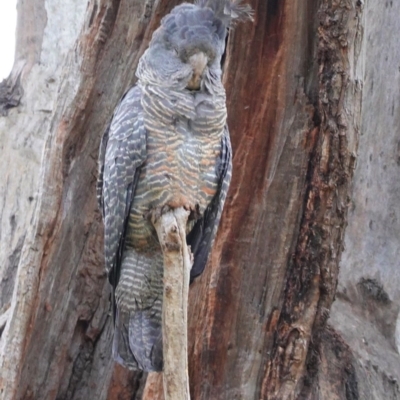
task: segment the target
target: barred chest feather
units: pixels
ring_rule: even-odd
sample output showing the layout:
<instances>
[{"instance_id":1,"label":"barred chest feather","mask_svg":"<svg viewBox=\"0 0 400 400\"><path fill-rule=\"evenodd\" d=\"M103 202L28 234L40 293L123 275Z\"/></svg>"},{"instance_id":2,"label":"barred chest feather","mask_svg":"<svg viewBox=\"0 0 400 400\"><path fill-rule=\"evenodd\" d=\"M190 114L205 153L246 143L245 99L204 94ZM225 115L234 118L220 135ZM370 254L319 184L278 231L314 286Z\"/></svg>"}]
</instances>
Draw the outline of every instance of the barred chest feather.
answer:
<instances>
[{"instance_id":1,"label":"barred chest feather","mask_svg":"<svg viewBox=\"0 0 400 400\"><path fill-rule=\"evenodd\" d=\"M126 245L145 251L158 245L155 231L151 223L144 216L152 209L164 206L198 208L201 216L217 191L218 179L217 171L218 165L217 160L221 151L221 140L226 120L225 93L223 89L212 95L205 92L175 91L152 85L141 86L142 92L143 120L147 131L147 159L141 169L136 191L129 218Z\"/></svg>"}]
</instances>

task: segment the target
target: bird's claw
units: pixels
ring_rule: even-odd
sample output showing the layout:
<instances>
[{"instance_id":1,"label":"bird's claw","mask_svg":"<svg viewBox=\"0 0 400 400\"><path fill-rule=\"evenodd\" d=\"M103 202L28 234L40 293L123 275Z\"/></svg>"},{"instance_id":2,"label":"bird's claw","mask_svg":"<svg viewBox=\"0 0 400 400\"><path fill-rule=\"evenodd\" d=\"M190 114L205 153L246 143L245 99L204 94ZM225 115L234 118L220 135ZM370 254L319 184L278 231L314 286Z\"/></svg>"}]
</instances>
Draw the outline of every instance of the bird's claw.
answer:
<instances>
[{"instance_id":1,"label":"bird's claw","mask_svg":"<svg viewBox=\"0 0 400 400\"><path fill-rule=\"evenodd\" d=\"M175 208L168 205L163 205L165 206L158 207L151 209L143 215L143 218L150 220L153 224L163 215L170 211L171 211ZM194 205L186 204L182 206L185 210L190 212L188 219L189 220L196 220L200 218L201 217L199 204Z\"/></svg>"},{"instance_id":2,"label":"bird's claw","mask_svg":"<svg viewBox=\"0 0 400 400\"><path fill-rule=\"evenodd\" d=\"M172 208L168 205L163 205L165 206L153 208L143 215L143 217L149 220L154 224L161 216L172 210Z\"/></svg>"}]
</instances>

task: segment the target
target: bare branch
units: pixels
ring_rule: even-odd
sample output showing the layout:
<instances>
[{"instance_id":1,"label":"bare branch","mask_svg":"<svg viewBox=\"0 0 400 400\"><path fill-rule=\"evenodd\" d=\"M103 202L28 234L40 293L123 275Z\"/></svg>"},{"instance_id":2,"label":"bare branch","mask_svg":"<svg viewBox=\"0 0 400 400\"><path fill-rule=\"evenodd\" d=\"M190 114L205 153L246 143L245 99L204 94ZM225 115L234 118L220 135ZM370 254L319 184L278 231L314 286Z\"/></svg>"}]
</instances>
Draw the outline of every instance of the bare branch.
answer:
<instances>
[{"instance_id":1,"label":"bare branch","mask_svg":"<svg viewBox=\"0 0 400 400\"><path fill-rule=\"evenodd\" d=\"M192 264L189 250L186 244L186 224L190 212L182 208L178 208L162 215L159 219L153 222L157 232L164 256L164 282L163 305L163 320L162 324L163 336L164 372L163 376L165 400L190 400L188 370L187 341L187 314L190 271Z\"/></svg>"}]
</instances>

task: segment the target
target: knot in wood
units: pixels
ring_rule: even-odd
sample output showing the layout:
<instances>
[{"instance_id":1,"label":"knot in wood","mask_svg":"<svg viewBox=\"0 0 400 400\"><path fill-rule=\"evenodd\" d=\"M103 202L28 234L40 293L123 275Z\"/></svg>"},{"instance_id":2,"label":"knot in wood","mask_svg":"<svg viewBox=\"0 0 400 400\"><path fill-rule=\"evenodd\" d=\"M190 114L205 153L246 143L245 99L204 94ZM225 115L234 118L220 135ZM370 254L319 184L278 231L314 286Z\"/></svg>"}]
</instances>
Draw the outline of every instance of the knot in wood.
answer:
<instances>
[{"instance_id":1,"label":"knot in wood","mask_svg":"<svg viewBox=\"0 0 400 400\"><path fill-rule=\"evenodd\" d=\"M172 225L169 230L167 234L164 238L165 246L165 250L170 251L178 251L180 250L182 245L181 244L178 227L176 225Z\"/></svg>"},{"instance_id":2,"label":"knot in wood","mask_svg":"<svg viewBox=\"0 0 400 400\"><path fill-rule=\"evenodd\" d=\"M176 242L169 241L165 243L165 250L171 252L178 252L180 249L180 244Z\"/></svg>"},{"instance_id":3,"label":"knot in wood","mask_svg":"<svg viewBox=\"0 0 400 400\"><path fill-rule=\"evenodd\" d=\"M169 285L165 285L165 294L167 297L171 297L172 293L172 287Z\"/></svg>"}]
</instances>

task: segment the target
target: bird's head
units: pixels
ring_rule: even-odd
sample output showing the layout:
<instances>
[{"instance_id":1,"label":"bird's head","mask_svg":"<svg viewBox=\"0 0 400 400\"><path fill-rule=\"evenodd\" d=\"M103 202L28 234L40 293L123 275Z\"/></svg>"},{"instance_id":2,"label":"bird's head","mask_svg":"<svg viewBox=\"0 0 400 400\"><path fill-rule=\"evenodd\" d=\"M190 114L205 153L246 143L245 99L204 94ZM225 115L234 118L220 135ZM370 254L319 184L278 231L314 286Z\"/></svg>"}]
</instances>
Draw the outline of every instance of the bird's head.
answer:
<instances>
[{"instance_id":1,"label":"bird's head","mask_svg":"<svg viewBox=\"0 0 400 400\"><path fill-rule=\"evenodd\" d=\"M225 50L225 41L228 28L237 21L251 19L252 11L249 5L242 5L239 0L199 0L194 4L184 3L176 7L166 16L161 20L161 25L154 33L148 49L141 58L137 72L138 78L142 81L159 85L196 90L200 89L204 77L211 71L214 77L221 78L221 58Z\"/></svg>"}]
</instances>

